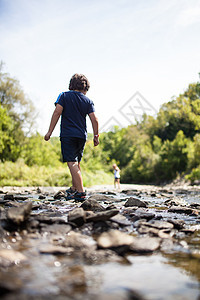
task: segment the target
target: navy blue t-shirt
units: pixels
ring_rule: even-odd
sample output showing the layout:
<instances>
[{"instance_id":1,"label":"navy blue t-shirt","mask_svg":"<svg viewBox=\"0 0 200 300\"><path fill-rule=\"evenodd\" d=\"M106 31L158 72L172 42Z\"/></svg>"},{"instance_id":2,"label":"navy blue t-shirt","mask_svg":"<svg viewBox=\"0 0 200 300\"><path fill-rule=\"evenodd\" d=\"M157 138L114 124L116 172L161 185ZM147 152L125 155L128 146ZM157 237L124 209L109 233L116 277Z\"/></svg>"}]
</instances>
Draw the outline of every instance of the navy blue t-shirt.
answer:
<instances>
[{"instance_id":1,"label":"navy blue t-shirt","mask_svg":"<svg viewBox=\"0 0 200 300\"><path fill-rule=\"evenodd\" d=\"M95 111L94 107L94 103L87 97L83 94L83 93L72 90L73 91L64 92L59 95L57 100L56 101L54 105L59 104L63 107L63 110L61 118L61 124L60 137L77 137L85 139L87 138L86 116L91 113Z\"/></svg>"}]
</instances>

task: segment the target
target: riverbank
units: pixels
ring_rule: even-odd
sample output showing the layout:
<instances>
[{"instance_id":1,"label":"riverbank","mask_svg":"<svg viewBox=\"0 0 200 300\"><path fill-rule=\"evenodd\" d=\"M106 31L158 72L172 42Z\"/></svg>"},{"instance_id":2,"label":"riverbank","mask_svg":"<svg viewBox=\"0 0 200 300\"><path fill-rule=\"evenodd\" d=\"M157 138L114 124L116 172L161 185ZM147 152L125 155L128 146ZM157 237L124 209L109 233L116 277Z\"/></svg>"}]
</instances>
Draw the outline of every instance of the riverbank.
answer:
<instances>
[{"instance_id":1,"label":"riverbank","mask_svg":"<svg viewBox=\"0 0 200 300\"><path fill-rule=\"evenodd\" d=\"M91 192L96 192L100 191L107 192L111 191L116 192L120 192L124 190L151 191L156 190L154 191L159 191L164 189L172 191L180 190L195 191L200 191L200 185L190 185L189 183L183 182L184 183L179 183L175 184L175 183L163 185L161 186L155 185L133 184L121 184L120 186L120 190L116 189L113 185L95 185L90 187L86 187L86 191ZM68 187L59 186L61 187L50 186L48 187L45 186L29 187L7 186L3 186L5 187L0 187L0 190L4 193L10 193L14 192L16 193L24 191L30 192L35 192L40 191L46 193L55 193L59 191L60 190L66 190L64 189Z\"/></svg>"}]
</instances>

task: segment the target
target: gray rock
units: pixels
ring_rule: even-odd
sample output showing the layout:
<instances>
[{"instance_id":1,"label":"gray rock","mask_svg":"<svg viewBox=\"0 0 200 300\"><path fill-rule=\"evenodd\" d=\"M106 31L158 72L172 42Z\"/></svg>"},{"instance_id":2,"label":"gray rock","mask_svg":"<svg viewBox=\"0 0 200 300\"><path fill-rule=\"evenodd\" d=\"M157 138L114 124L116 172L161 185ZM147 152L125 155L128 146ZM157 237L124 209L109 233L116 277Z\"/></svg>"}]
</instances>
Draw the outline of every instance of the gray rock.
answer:
<instances>
[{"instance_id":1,"label":"gray rock","mask_svg":"<svg viewBox=\"0 0 200 300\"><path fill-rule=\"evenodd\" d=\"M147 234L151 236L154 236L159 237L163 239L166 239L171 238L171 235L165 232L165 229L160 230L156 228L148 227L143 225L138 228L138 232L141 234Z\"/></svg>"},{"instance_id":2,"label":"gray rock","mask_svg":"<svg viewBox=\"0 0 200 300\"><path fill-rule=\"evenodd\" d=\"M97 211L98 212L107 210L100 204L99 204L97 200L93 199L90 199L90 198L86 200L82 203L81 207L86 211L95 211L95 212Z\"/></svg>"},{"instance_id":3,"label":"gray rock","mask_svg":"<svg viewBox=\"0 0 200 300\"><path fill-rule=\"evenodd\" d=\"M199 210L200 210L200 204L198 203L191 203L190 206L191 208L195 208Z\"/></svg>"},{"instance_id":4,"label":"gray rock","mask_svg":"<svg viewBox=\"0 0 200 300\"><path fill-rule=\"evenodd\" d=\"M156 236L162 238L171 238L171 236L167 233L170 233L173 228L174 227L172 223L170 223L163 221L157 220L153 220L149 222L142 222L138 223L138 232L141 234L148 234L152 236Z\"/></svg>"},{"instance_id":5,"label":"gray rock","mask_svg":"<svg viewBox=\"0 0 200 300\"><path fill-rule=\"evenodd\" d=\"M131 222L124 216L120 214L118 214L110 219L111 221L116 223L120 225L121 226L127 226L132 225L132 222Z\"/></svg>"},{"instance_id":6,"label":"gray rock","mask_svg":"<svg viewBox=\"0 0 200 300\"><path fill-rule=\"evenodd\" d=\"M148 234L156 236L159 236L159 229L150 227L144 225L140 225L142 226L139 226L138 231L140 234Z\"/></svg>"},{"instance_id":7,"label":"gray rock","mask_svg":"<svg viewBox=\"0 0 200 300\"><path fill-rule=\"evenodd\" d=\"M172 251L174 247L174 244L172 239L163 239L160 246L161 251L165 252L167 253Z\"/></svg>"},{"instance_id":8,"label":"gray rock","mask_svg":"<svg viewBox=\"0 0 200 300\"><path fill-rule=\"evenodd\" d=\"M40 223L51 224L56 224L54 223L63 224L68 224L67 220L66 222L66 217L60 217L54 216L49 213L50 214L44 215L38 215L34 216L34 220L36 220L40 222Z\"/></svg>"},{"instance_id":9,"label":"gray rock","mask_svg":"<svg viewBox=\"0 0 200 300\"><path fill-rule=\"evenodd\" d=\"M150 220L154 218L155 217L155 213L148 212L144 210L140 209L137 209L133 214L132 212L131 217L133 221L135 221L139 219L143 219Z\"/></svg>"},{"instance_id":10,"label":"gray rock","mask_svg":"<svg viewBox=\"0 0 200 300\"><path fill-rule=\"evenodd\" d=\"M103 211L105 212L99 212L94 214L87 217L86 216L86 221L89 222L105 221L109 220L109 219L118 214L119 211L116 209L112 209L114 210Z\"/></svg>"},{"instance_id":11,"label":"gray rock","mask_svg":"<svg viewBox=\"0 0 200 300\"><path fill-rule=\"evenodd\" d=\"M60 199L65 197L66 195L65 191L63 190L58 191L54 196L54 200L55 199L61 200Z\"/></svg>"},{"instance_id":12,"label":"gray rock","mask_svg":"<svg viewBox=\"0 0 200 300\"><path fill-rule=\"evenodd\" d=\"M113 203L111 205L107 206L106 210L118 209L117 208Z\"/></svg>"},{"instance_id":13,"label":"gray rock","mask_svg":"<svg viewBox=\"0 0 200 300\"><path fill-rule=\"evenodd\" d=\"M182 220L178 219L167 219L167 223L168 222L173 224L175 229L179 229L178 230L183 228L185 224L186 223Z\"/></svg>"},{"instance_id":14,"label":"gray rock","mask_svg":"<svg viewBox=\"0 0 200 300\"><path fill-rule=\"evenodd\" d=\"M6 263L7 265L8 266L13 264L17 264L27 260L27 257L20 252L18 251L5 249L1 249L0 252L0 263L1 265Z\"/></svg>"},{"instance_id":15,"label":"gray rock","mask_svg":"<svg viewBox=\"0 0 200 300\"><path fill-rule=\"evenodd\" d=\"M68 217L68 221L71 223L73 223L77 225L77 226L81 226L86 222L86 218L85 211L80 207L81 208L76 208L70 211L69 210Z\"/></svg>"},{"instance_id":16,"label":"gray rock","mask_svg":"<svg viewBox=\"0 0 200 300\"><path fill-rule=\"evenodd\" d=\"M12 194L5 194L4 196L4 200L14 200L14 195Z\"/></svg>"},{"instance_id":17,"label":"gray rock","mask_svg":"<svg viewBox=\"0 0 200 300\"><path fill-rule=\"evenodd\" d=\"M185 199L184 201L182 198L174 197L173 199L169 199L164 202L165 205L171 206L175 206L186 205Z\"/></svg>"},{"instance_id":18,"label":"gray rock","mask_svg":"<svg viewBox=\"0 0 200 300\"><path fill-rule=\"evenodd\" d=\"M138 193L138 190L134 189L132 190L122 190L122 194L123 193L127 195L135 195L135 193Z\"/></svg>"},{"instance_id":19,"label":"gray rock","mask_svg":"<svg viewBox=\"0 0 200 300\"><path fill-rule=\"evenodd\" d=\"M11 271L6 271L8 272L1 272L0 275L0 294L3 300L5 295L5 299L8 299L13 300L17 299L16 294L16 292L20 292L19 291L23 286L24 282L18 277L20 276L16 276L16 273ZM18 299L22 299L21 295ZM7 294L9 295L6 295Z\"/></svg>"},{"instance_id":20,"label":"gray rock","mask_svg":"<svg viewBox=\"0 0 200 300\"><path fill-rule=\"evenodd\" d=\"M135 211L139 208L135 207L126 207L128 208L124 208L122 211L123 215L130 216L135 214Z\"/></svg>"},{"instance_id":21,"label":"gray rock","mask_svg":"<svg viewBox=\"0 0 200 300\"><path fill-rule=\"evenodd\" d=\"M38 199L42 200L47 198L46 197L45 195L44 195L39 195Z\"/></svg>"},{"instance_id":22,"label":"gray rock","mask_svg":"<svg viewBox=\"0 0 200 300\"><path fill-rule=\"evenodd\" d=\"M123 246L128 246L132 244L134 240L133 236L127 234L118 230L110 230L109 232L105 232L100 235L97 240L97 243L99 247L104 248L111 248Z\"/></svg>"},{"instance_id":23,"label":"gray rock","mask_svg":"<svg viewBox=\"0 0 200 300\"><path fill-rule=\"evenodd\" d=\"M155 251L159 248L160 244L160 239L151 237L135 237L133 238L134 240L133 242L130 246L130 250L133 252L140 253L147 253Z\"/></svg>"},{"instance_id":24,"label":"gray rock","mask_svg":"<svg viewBox=\"0 0 200 300\"><path fill-rule=\"evenodd\" d=\"M72 231L67 235L65 239L62 243L61 245L67 247L72 247L76 250L82 250L85 248L87 248L91 250L95 250L96 248L96 242L91 237L75 232Z\"/></svg>"},{"instance_id":25,"label":"gray rock","mask_svg":"<svg viewBox=\"0 0 200 300\"><path fill-rule=\"evenodd\" d=\"M16 208L12 207L13 208L8 209L7 214L7 218L14 223L18 225L22 223L27 219L30 214L32 207L32 202L27 202L27 203L20 206Z\"/></svg>"},{"instance_id":26,"label":"gray rock","mask_svg":"<svg viewBox=\"0 0 200 300\"><path fill-rule=\"evenodd\" d=\"M69 249L61 246L52 245L48 244L49 245L44 245L40 246L39 251L40 253L47 254L56 254L54 255L58 254L57 255L61 254L65 254L69 253Z\"/></svg>"},{"instance_id":27,"label":"gray rock","mask_svg":"<svg viewBox=\"0 0 200 300\"><path fill-rule=\"evenodd\" d=\"M45 232L47 232L55 234L61 234L65 235L69 233L71 230L72 229L70 225L60 224L53 224L51 225L44 225L42 226L42 230L40 231Z\"/></svg>"},{"instance_id":28,"label":"gray rock","mask_svg":"<svg viewBox=\"0 0 200 300\"><path fill-rule=\"evenodd\" d=\"M194 211L192 208L179 206L173 206L167 210L170 212L182 214L186 214L189 215L193 213Z\"/></svg>"},{"instance_id":29,"label":"gray rock","mask_svg":"<svg viewBox=\"0 0 200 300\"><path fill-rule=\"evenodd\" d=\"M95 194L91 195L88 199L88 200L92 200L101 201L113 200L113 197L102 194Z\"/></svg>"},{"instance_id":30,"label":"gray rock","mask_svg":"<svg viewBox=\"0 0 200 300\"><path fill-rule=\"evenodd\" d=\"M24 201L28 199L30 197L26 196L16 195L15 197L14 195L14 200L17 201Z\"/></svg>"},{"instance_id":31,"label":"gray rock","mask_svg":"<svg viewBox=\"0 0 200 300\"><path fill-rule=\"evenodd\" d=\"M85 261L90 264L101 264L109 262L115 262L122 263L124 259L116 254L116 252L109 249L101 249L90 251L88 248L87 251L82 251L81 253Z\"/></svg>"},{"instance_id":32,"label":"gray rock","mask_svg":"<svg viewBox=\"0 0 200 300\"><path fill-rule=\"evenodd\" d=\"M123 252L127 252L131 251L132 252L143 253L147 253L152 252L158 249L160 244L160 239L148 237L141 237L143 238L134 237L125 233L121 232L117 230L110 230L112 231L102 233L97 240L98 246L102 248L111 248L113 249L118 248L117 251L118 253L119 247L123 247Z\"/></svg>"},{"instance_id":33,"label":"gray rock","mask_svg":"<svg viewBox=\"0 0 200 300\"><path fill-rule=\"evenodd\" d=\"M152 220L148 222L147 221L146 226L148 226L153 227L159 229L159 230L164 229L168 229L170 230L174 228L174 225L171 223L165 221L159 220Z\"/></svg>"},{"instance_id":34,"label":"gray rock","mask_svg":"<svg viewBox=\"0 0 200 300\"><path fill-rule=\"evenodd\" d=\"M130 207L134 206L141 207L147 207L146 203L145 202L140 200L136 198L130 197L124 205L126 207Z\"/></svg>"}]
</instances>

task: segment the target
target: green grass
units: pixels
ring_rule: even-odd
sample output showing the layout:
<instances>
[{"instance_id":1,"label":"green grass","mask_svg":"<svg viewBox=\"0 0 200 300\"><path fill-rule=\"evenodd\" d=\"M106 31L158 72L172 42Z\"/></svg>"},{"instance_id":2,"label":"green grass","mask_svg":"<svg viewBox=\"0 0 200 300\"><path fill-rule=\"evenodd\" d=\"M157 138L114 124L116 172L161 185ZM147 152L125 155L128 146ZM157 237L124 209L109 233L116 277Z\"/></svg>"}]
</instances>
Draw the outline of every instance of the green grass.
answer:
<instances>
[{"instance_id":1,"label":"green grass","mask_svg":"<svg viewBox=\"0 0 200 300\"><path fill-rule=\"evenodd\" d=\"M0 186L62 186L71 186L71 178L70 173L66 164L62 164L56 167L48 166L36 166L38 165L31 166L27 166L21 158L15 163L8 161L4 163L0 163ZM112 174L105 173L103 170L91 171L86 170L82 169L82 171L84 186L87 187L94 185L101 184L108 184L112 183Z\"/></svg>"}]
</instances>

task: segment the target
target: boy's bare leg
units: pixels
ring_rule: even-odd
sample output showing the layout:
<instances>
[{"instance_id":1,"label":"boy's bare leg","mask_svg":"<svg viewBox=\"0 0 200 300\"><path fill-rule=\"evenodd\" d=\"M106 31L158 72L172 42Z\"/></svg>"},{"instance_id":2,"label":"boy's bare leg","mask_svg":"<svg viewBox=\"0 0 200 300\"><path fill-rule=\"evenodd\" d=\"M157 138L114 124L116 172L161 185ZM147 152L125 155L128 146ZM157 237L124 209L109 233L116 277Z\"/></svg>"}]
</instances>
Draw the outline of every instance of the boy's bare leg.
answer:
<instances>
[{"instance_id":1,"label":"boy's bare leg","mask_svg":"<svg viewBox=\"0 0 200 300\"><path fill-rule=\"evenodd\" d=\"M83 183L82 177L80 169L80 163L76 162L67 162L72 178L72 184L75 189L79 192L84 192Z\"/></svg>"}]
</instances>

